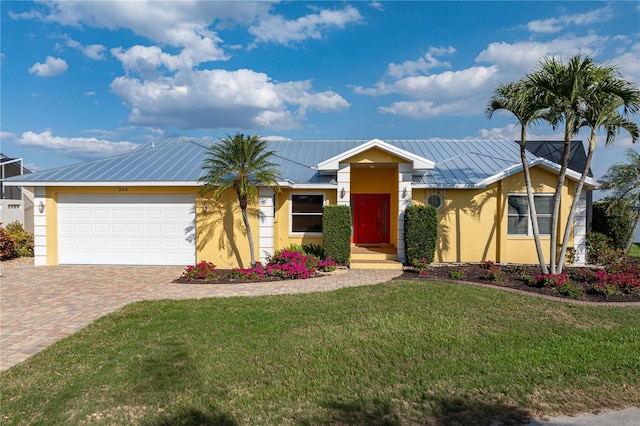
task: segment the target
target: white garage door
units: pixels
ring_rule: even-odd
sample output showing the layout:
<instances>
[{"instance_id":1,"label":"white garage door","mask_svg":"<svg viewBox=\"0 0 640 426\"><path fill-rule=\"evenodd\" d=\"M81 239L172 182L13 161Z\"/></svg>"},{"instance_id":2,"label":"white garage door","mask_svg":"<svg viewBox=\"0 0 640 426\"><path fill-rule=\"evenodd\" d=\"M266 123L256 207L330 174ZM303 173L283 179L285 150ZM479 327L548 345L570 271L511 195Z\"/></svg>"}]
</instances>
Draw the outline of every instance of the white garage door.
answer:
<instances>
[{"instance_id":1,"label":"white garage door","mask_svg":"<svg viewBox=\"0 0 640 426\"><path fill-rule=\"evenodd\" d=\"M110 195L60 194L58 198L58 218L59 264L166 265L184 265L193 264L195 260L195 195L115 194Z\"/></svg>"}]
</instances>

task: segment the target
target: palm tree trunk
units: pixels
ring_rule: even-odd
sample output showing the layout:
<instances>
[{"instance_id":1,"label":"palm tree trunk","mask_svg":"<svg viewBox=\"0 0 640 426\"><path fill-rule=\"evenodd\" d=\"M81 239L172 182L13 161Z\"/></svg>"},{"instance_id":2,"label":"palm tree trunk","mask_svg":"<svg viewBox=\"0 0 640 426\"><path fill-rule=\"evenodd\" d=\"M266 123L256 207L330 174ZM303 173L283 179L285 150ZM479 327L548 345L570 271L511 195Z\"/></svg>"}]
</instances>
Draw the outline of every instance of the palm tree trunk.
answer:
<instances>
[{"instance_id":1,"label":"palm tree trunk","mask_svg":"<svg viewBox=\"0 0 640 426\"><path fill-rule=\"evenodd\" d=\"M572 229L573 221L575 217L575 214L586 178L592 161L593 154L595 147L595 139L596 137L595 130L592 130L590 138L589 147L584 168L575 190L574 196L567 221L562 242L562 245L557 266L557 272L558 274L562 273L563 265L568 245L568 243Z\"/></svg>"},{"instance_id":2,"label":"palm tree trunk","mask_svg":"<svg viewBox=\"0 0 640 426\"><path fill-rule=\"evenodd\" d=\"M640 206L637 206L638 208L633 227L626 244L625 246L624 253L628 253L633 243L634 238L637 231L640 226Z\"/></svg>"},{"instance_id":3,"label":"palm tree trunk","mask_svg":"<svg viewBox=\"0 0 640 426\"><path fill-rule=\"evenodd\" d=\"M553 203L550 243L550 271L553 275L557 273L556 258L557 252L558 227L561 195L564 184L570 152L571 140L571 117L567 113L565 127L565 133L563 157L562 156L561 166L553 199Z\"/></svg>"},{"instance_id":4,"label":"palm tree trunk","mask_svg":"<svg viewBox=\"0 0 640 426\"><path fill-rule=\"evenodd\" d=\"M540 267L542 273L547 274L548 272L541 243L534 196L532 187L529 166L526 157L526 151L525 147L526 143L526 130L523 125L521 129L520 154L522 163L526 189L527 193L530 215L532 223L535 244Z\"/></svg>"},{"instance_id":5,"label":"palm tree trunk","mask_svg":"<svg viewBox=\"0 0 640 426\"><path fill-rule=\"evenodd\" d=\"M255 267L256 265L253 240L252 235L250 224L248 218L246 206L240 210L242 211L242 216L246 229L250 252L251 264L250 262L251 267Z\"/></svg>"}]
</instances>

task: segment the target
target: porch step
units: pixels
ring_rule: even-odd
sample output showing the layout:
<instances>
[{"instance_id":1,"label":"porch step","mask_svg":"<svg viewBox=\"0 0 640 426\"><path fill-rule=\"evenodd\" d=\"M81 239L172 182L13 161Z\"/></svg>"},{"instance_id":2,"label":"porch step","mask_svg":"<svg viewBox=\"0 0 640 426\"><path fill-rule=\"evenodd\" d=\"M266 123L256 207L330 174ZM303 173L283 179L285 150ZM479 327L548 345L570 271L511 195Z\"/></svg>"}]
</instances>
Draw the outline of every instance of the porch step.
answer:
<instances>
[{"instance_id":1,"label":"porch step","mask_svg":"<svg viewBox=\"0 0 640 426\"><path fill-rule=\"evenodd\" d=\"M373 261L386 260L398 261L398 257L396 252L391 253L377 252L370 251L366 253L351 252L351 260L369 260Z\"/></svg>"},{"instance_id":2,"label":"porch step","mask_svg":"<svg viewBox=\"0 0 640 426\"><path fill-rule=\"evenodd\" d=\"M352 256L350 263L350 269L354 270L361 269L367 269L390 270L403 270L403 264L396 260L378 259L356 259Z\"/></svg>"}]
</instances>

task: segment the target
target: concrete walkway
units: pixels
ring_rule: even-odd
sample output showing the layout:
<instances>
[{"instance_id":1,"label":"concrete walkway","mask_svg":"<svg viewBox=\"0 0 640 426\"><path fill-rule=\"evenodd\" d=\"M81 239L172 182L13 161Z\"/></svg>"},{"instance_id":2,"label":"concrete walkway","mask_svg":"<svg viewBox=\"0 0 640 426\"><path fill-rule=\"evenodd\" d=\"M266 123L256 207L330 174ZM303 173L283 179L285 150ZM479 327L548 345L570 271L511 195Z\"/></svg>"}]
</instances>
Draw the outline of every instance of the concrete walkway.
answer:
<instances>
[{"instance_id":1,"label":"concrete walkway","mask_svg":"<svg viewBox=\"0 0 640 426\"><path fill-rule=\"evenodd\" d=\"M301 281L296 280L261 283L249 283L222 285L197 285L173 284L173 280L181 275L184 267L62 266L43 267L19 267L2 269L0 280L0 370L4 370L22 361L68 335L80 330L95 320L125 305L136 301L160 299L185 299L211 297L252 296L317 292L385 282L401 274L401 271L368 270L339 272L329 276Z\"/></svg>"}]
</instances>

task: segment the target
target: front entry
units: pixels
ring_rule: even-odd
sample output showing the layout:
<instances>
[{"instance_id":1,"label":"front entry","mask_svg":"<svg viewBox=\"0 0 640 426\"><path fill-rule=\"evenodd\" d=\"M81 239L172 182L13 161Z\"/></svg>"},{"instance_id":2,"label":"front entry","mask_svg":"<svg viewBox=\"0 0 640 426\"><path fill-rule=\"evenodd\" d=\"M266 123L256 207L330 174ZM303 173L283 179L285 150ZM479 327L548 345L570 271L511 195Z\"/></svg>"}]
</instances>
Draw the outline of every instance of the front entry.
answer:
<instances>
[{"instance_id":1,"label":"front entry","mask_svg":"<svg viewBox=\"0 0 640 426\"><path fill-rule=\"evenodd\" d=\"M351 196L354 232L353 239L354 244L365 244L390 243L390 226L389 222L390 214L390 198L389 194L355 194Z\"/></svg>"}]
</instances>

